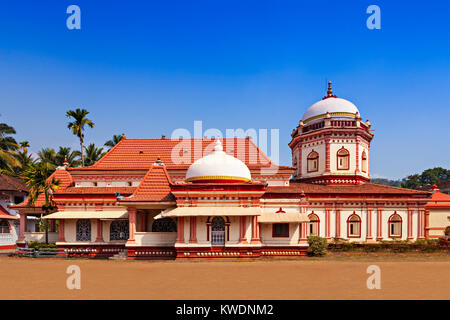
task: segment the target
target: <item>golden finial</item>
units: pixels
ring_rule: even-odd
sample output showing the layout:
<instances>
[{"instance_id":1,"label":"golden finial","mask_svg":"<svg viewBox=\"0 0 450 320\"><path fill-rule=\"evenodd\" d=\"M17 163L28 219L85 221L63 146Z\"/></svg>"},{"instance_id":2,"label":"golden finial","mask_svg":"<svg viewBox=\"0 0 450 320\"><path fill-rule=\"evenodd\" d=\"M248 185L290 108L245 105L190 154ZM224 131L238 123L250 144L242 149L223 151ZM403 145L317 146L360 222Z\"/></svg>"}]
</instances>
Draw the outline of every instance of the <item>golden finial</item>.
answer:
<instances>
[{"instance_id":1,"label":"golden finial","mask_svg":"<svg viewBox=\"0 0 450 320\"><path fill-rule=\"evenodd\" d=\"M332 82L330 80L328 83L328 89L327 94L328 96L332 96L333 93L331 85Z\"/></svg>"}]
</instances>

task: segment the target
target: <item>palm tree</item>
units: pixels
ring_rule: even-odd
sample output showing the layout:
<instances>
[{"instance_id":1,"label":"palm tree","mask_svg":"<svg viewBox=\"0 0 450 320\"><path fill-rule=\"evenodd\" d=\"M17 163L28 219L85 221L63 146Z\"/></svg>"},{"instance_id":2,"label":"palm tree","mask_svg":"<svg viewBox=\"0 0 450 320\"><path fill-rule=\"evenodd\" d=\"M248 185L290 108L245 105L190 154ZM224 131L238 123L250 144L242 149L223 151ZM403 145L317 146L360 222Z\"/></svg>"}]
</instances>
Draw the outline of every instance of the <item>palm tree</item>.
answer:
<instances>
[{"instance_id":1,"label":"palm tree","mask_svg":"<svg viewBox=\"0 0 450 320\"><path fill-rule=\"evenodd\" d=\"M96 162L106 154L106 152L103 152L103 147L97 148L94 143L92 143L85 147L86 153L86 165L88 166L92 165Z\"/></svg>"},{"instance_id":2,"label":"palm tree","mask_svg":"<svg viewBox=\"0 0 450 320\"><path fill-rule=\"evenodd\" d=\"M72 151L70 147L62 147L60 146L55 158L57 166L61 166L65 164L64 163L66 160L68 164L71 167L76 167L80 165L81 163L79 159L81 156L81 152L76 150Z\"/></svg>"},{"instance_id":3,"label":"palm tree","mask_svg":"<svg viewBox=\"0 0 450 320\"><path fill-rule=\"evenodd\" d=\"M16 134L16 132L14 128L4 123L0 123L0 168L4 169L8 166L14 166L18 165L18 161L15 159L14 155L19 146L16 141L11 135Z\"/></svg>"},{"instance_id":4,"label":"palm tree","mask_svg":"<svg viewBox=\"0 0 450 320\"><path fill-rule=\"evenodd\" d=\"M40 162L44 162L50 164L53 169L57 166L56 155L56 153L54 149L52 148L43 148L37 154L40 161Z\"/></svg>"},{"instance_id":5,"label":"palm tree","mask_svg":"<svg viewBox=\"0 0 450 320\"><path fill-rule=\"evenodd\" d=\"M28 149L26 149L30 147L30 146L28 141L23 141L19 143L20 147L23 151L25 153L27 153Z\"/></svg>"},{"instance_id":6,"label":"palm tree","mask_svg":"<svg viewBox=\"0 0 450 320\"><path fill-rule=\"evenodd\" d=\"M25 181L29 189L28 204L31 205L35 204L39 196L42 194L44 195L43 200L42 209L45 215L57 207L53 199L53 193L58 189L60 181L53 178L49 179L52 172L51 164L47 162L41 162L34 165L28 166L24 171L21 176ZM45 240L48 244L48 224L46 220L44 224L45 228Z\"/></svg>"},{"instance_id":7,"label":"palm tree","mask_svg":"<svg viewBox=\"0 0 450 320\"><path fill-rule=\"evenodd\" d=\"M68 123L68 128L72 130L72 133L78 137L80 141L82 166L84 167L83 143L84 141L84 129L85 125L90 126L88 127L93 128L95 124L91 120L85 117L90 113L87 110L78 108L74 111L69 109L66 113L66 116L73 119L74 121Z\"/></svg>"},{"instance_id":8,"label":"palm tree","mask_svg":"<svg viewBox=\"0 0 450 320\"><path fill-rule=\"evenodd\" d=\"M109 149L113 147L118 143L121 141L124 136L123 134L121 135L113 135L113 136L112 140L107 140L109 141L105 142L104 146L109 147Z\"/></svg>"},{"instance_id":9,"label":"palm tree","mask_svg":"<svg viewBox=\"0 0 450 320\"><path fill-rule=\"evenodd\" d=\"M18 165L9 165L2 169L0 169L0 173L15 177L20 177L21 173L29 166L35 164L36 162L32 155L28 154L29 153L18 151L14 156L14 158L18 161Z\"/></svg>"}]
</instances>

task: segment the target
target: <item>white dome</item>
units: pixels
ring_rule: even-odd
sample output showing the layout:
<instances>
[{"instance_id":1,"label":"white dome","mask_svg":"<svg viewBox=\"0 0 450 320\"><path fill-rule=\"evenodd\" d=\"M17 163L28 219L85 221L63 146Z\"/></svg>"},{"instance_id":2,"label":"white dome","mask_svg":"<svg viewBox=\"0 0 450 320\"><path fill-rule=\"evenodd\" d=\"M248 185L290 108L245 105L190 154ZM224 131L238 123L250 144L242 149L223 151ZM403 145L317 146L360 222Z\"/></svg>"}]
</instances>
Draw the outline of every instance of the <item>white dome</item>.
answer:
<instances>
[{"instance_id":1,"label":"white dome","mask_svg":"<svg viewBox=\"0 0 450 320\"><path fill-rule=\"evenodd\" d=\"M302 119L305 124L310 121L326 117L327 111L333 117L349 117L354 118L356 113L359 113L359 111L355 105L351 102L347 100L335 97L327 97L320 101L317 102L307 109Z\"/></svg>"},{"instance_id":2,"label":"white dome","mask_svg":"<svg viewBox=\"0 0 450 320\"><path fill-rule=\"evenodd\" d=\"M244 182L251 181L251 176L250 171L244 162L224 152L220 140L216 140L214 151L208 155L194 162L187 171L186 176L186 181L199 182Z\"/></svg>"}]
</instances>

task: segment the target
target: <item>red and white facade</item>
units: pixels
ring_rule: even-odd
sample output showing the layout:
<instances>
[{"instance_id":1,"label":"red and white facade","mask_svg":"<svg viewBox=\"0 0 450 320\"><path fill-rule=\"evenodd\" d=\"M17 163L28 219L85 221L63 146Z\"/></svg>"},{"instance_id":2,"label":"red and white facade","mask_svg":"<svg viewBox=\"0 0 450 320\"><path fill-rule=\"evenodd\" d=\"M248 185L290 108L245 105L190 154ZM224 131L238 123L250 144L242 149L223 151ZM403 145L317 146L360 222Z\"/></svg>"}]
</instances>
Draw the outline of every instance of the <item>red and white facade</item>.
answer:
<instances>
[{"instance_id":1,"label":"red and white facade","mask_svg":"<svg viewBox=\"0 0 450 320\"><path fill-rule=\"evenodd\" d=\"M300 124L293 132L290 144L294 166L277 166L248 138L225 139L218 141L207 139L123 139L93 166L81 168L60 167L53 176L61 181L60 187L53 197L59 207L46 218L58 222L58 246L68 248L73 254L110 256L122 251L131 259L256 258L270 256L306 256L308 235L318 235L328 239L343 238L358 242L395 239L412 240L425 237L426 221L425 205L432 193L378 185L369 183L369 151L372 138L369 121L362 122L357 109L352 103L332 95L331 87L327 96L307 110ZM39 203L33 209L23 204L15 207L25 214L37 214ZM23 244L24 238L17 242Z\"/></svg>"}]
</instances>

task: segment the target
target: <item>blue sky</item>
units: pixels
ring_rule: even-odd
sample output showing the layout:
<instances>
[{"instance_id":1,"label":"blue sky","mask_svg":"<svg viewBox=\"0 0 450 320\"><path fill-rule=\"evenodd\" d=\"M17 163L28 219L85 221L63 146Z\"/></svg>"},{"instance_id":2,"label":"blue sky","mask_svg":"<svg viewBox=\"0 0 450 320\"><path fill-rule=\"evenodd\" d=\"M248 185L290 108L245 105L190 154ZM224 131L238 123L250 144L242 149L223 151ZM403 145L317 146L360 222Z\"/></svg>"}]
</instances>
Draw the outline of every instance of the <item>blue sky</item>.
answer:
<instances>
[{"instance_id":1,"label":"blue sky","mask_svg":"<svg viewBox=\"0 0 450 320\"><path fill-rule=\"evenodd\" d=\"M210 1L5 1L0 2L0 120L14 126L18 132L17 140L29 140L34 153L44 146L55 147L62 145L78 148L78 142L66 127L65 110L77 107L87 108L96 126L86 132L86 141L101 145L114 134L126 133L128 138L157 138L178 128L193 130L194 120L203 120L203 128L255 128L280 129L280 164L290 164L290 133L309 106L325 95L327 79L333 81L336 94L357 104L363 118L371 121L375 135L371 149L371 174L375 177L399 178L436 166L450 168L450 102L450 1L445 1ZM68 30L66 26L66 7L76 3L81 9L81 30ZM369 30L366 26L366 7L376 3L381 9L381 30Z\"/></svg>"}]
</instances>

